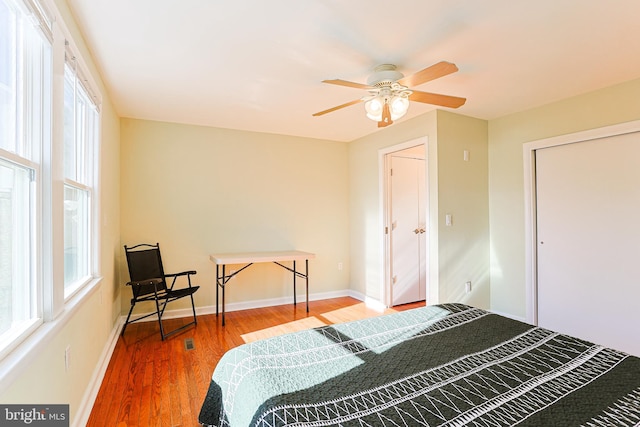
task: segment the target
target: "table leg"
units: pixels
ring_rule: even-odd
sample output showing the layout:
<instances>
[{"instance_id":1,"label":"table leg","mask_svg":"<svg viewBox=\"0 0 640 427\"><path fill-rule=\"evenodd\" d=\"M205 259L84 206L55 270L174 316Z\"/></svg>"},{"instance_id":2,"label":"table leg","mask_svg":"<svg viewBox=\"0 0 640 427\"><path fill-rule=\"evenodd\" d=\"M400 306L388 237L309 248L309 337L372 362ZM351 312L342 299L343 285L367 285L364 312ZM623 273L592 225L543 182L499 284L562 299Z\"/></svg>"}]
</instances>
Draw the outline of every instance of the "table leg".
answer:
<instances>
[{"instance_id":1,"label":"table leg","mask_svg":"<svg viewBox=\"0 0 640 427\"><path fill-rule=\"evenodd\" d=\"M306 308L307 314L309 311L309 265L308 260L309 259L305 260L306 268L305 276L306 280Z\"/></svg>"},{"instance_id":2,"label":"table leg","mask_svg":"<svg viewBox=\"0 0 640 427\"><path fill-rule=\"evenodd\" d=\"M224 283L226 275L226 265L223 264L222 267L223 282L222 289L222 326L225 326L225 285Z\"/></svg>"},{"instance_id":3,"label":"table leg","mask_svg":"<svg viewBox=\"0 0 640 427\"><path fill-rule=\"evenodd\" d=\"M297 272L296 267L296 262L297 261L293 260L293 280L294 300L294 305L297 305L297 300L296 281Z\"/></svg>"},{"instance_id":4,"label":"table leg","mask_svg":"<svg viewBox=\"0 0 640 427\"><path fill-rule=\"evenodd\" d=\"M216 264L216 276L215 280L216 296L216 317L218 317L219 311L219 282L220 278L219 271L219 266L220 265Z\"/></svg>"}]
</instances>

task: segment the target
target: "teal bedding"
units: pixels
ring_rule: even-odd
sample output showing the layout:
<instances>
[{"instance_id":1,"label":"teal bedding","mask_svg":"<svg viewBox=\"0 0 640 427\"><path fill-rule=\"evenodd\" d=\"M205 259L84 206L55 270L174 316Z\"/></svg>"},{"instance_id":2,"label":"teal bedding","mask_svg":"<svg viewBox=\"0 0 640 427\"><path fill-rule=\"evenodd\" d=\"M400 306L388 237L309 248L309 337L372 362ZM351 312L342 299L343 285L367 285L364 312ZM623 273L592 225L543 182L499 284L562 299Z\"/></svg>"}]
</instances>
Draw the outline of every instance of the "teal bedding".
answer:
<instances>
[{"instance_id":1,"label":"teal bedding","mask_svg":"<svg viewBox=\"0 0 640 427\"><path fill-rule=\"evenodd\" d=\"M640 358L461 304L440 304L378 317L302 331L246 344L228 351L216 367L199 416L199 423L209 426L447 426L461 425L494 426L526 425L533 426L640 426Z\"/></svg>"}]
</instances>

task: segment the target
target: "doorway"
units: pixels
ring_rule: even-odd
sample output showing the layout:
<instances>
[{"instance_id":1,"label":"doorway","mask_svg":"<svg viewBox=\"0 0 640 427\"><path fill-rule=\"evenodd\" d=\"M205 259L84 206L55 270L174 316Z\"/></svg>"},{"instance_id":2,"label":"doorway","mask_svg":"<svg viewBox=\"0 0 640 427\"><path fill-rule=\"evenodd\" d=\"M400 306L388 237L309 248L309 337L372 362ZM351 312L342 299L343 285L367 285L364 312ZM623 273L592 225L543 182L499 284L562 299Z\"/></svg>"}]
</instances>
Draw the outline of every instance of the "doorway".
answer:
<instances>
[{"instance_id":1,"label":"doorway","mask_svg":"<svg viewBox=\"0 0 640 427\"><path fill-rule=\"evenodd\" d=\"M427 241L428 231L427 222L426 148L424 143L409 146L398 146L396 151L390 151L385 156L385 171L386 183L385 202L386 222L385 231L387 246L385 263L387 274L387 305L394 306L425 300L427 285Z\"/></svg>"}]
</instances>

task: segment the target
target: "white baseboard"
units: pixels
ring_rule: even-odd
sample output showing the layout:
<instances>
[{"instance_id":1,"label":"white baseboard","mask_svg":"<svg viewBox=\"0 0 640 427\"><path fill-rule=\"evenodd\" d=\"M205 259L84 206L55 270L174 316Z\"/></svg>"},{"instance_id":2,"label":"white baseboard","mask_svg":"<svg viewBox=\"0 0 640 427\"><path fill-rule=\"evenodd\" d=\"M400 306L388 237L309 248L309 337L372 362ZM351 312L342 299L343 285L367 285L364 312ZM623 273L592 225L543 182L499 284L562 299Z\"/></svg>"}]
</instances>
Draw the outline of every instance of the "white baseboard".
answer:
<instances>
[{"instance_id":1,"label":"white baseboard","mask_svg":"<svg viewBox=\"0 0 640 427\"><path fill-rule=\"evenodd\" d=\"M75 427L81 427L86 425L88 421L106 372L113 353L115 349L124 321L124 317L120 317L114 326L103 350L98 363L91 378L80 404L79 408L72 425Z\"/></svg>"},{"instance_id":2,"label":"white baseboard","mask_svg":"<svg viewBox=\"0 0 640 427\"><path fill-rule=\"evenodd\" d=\"M269 307L273 306L291 304L292 302L292 296L284 297L269 299L255 300L243 302L231 303L227 304L225 308L227 312L258 308ZM342 290L338 291L335 291L320 293L309 294L309 301L316 301L349 296L360 300L364 300L359 295L350 290ZM305 294L297 294L297 304L305 303ZM203 307L204 310L211 310L206 313L208 314L215 314L215 306L210 306L208 307Z\"/></svg>"},{"instance_id":3,"label":"white baseboard","mask_svg":"<svg viewBox=\"0 0 640 427\"><path fill-rule=\"evenodd\" d=\"M372 298L367 296L361 295L364 298L359 298L356 296L353 297L361 300L364 301L365 305L370 308L380 312L384 312L386 308L389 308L387 306L378 300Z\"/></svg>"}]
</instances>

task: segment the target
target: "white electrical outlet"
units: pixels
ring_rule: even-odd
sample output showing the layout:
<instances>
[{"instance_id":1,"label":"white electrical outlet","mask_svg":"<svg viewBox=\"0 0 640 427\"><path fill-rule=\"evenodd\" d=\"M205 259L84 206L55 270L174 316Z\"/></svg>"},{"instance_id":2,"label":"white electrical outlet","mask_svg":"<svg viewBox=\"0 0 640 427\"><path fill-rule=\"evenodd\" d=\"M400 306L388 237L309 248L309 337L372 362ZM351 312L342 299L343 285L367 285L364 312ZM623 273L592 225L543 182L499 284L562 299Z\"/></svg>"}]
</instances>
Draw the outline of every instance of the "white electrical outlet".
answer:
<instances>
[{"instance_id":1,"label":"white electrical outlet","mask_svg":"<svg viewBox=\"0 0 640 427\"><path fill-rule=\"evenodd\" d=\"M343 264L342 262L338 262L338 263L337 267L339 271L342 271L343 269Z\"/></svg>"},{"instance_id":2,"label":"white electrical outlet","mask_svg":"<svg viewBox=\"0 0 640 427\"><path fill-rule=\"evenodd\" d=\"M465 289L466 293L470 293L472 289L472 283L471 281L467 281L465 284Z\"/></svg>"}]
</instances>

